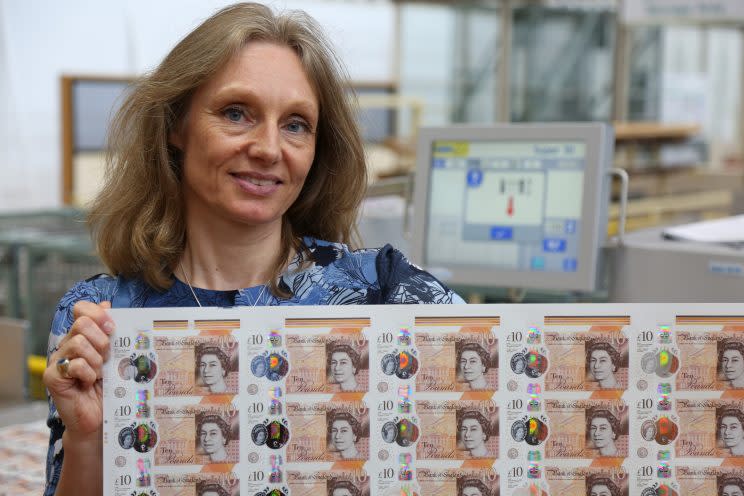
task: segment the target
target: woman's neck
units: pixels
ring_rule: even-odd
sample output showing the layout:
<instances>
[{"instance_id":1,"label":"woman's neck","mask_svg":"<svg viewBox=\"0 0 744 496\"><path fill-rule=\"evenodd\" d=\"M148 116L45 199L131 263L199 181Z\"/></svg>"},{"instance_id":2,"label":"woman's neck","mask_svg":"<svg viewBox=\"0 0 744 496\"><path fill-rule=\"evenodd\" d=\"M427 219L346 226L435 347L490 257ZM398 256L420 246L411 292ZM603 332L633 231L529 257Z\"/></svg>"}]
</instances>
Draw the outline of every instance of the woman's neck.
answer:
<instances>
[{"instance_id":1,"label":"woman's neck","mask_svg":"<svg viewBox=\"0 0 744 496\"><path fill-rule=\"evenodd\" d=\"M265 226L246 226L212 219L208 222L202 222L192 217L187 220L187 239L184 252L175 270L176 276L195 287L216 290L232 290L265 284L273 278L272 268L276 256L281 250L281 221Z\"/></svg>"}]
</instances>

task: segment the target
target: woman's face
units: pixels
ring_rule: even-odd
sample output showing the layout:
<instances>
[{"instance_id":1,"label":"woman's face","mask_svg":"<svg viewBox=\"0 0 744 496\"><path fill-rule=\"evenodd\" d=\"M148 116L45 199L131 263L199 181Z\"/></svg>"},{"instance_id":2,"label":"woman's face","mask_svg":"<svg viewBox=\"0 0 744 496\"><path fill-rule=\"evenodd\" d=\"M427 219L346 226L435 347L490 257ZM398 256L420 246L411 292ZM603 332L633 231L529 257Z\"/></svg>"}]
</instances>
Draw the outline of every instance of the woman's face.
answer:
<instances>
[{"instance_id":1,"label":"woman's face","mask_svg":"<svg viewBox=\"0 0 744 496\"><path fill-rule=\"evenodd\" d=\"M481 425L477 420L471 418L467 418L462 421L460 429L460 435L464 445L467 449L471 450L483 445L486 440L486 436Z\"/></svg>"},{"instance_id":2,"label":"woman's face","mask_svg":"<svg viewBox=\"0 0 744 496\"><path fill-rule=\"evenodd\" d=\"M389 442L391 442L395 440L396 434L396 429L395 425L391 423L384 426L383 439L384 439Z\"/></svg>"},{"instance_id":3,"label":"woman's face","mask_svg":"<svg viewBox=\"0 0 744 496\"><path fill-rule=\"evenodd\" d=\"M727 485L723 487L722 496L744 496L744 493L741 488L737 485Z\"/></svg>"},{"instance_id":4,"label":"woman's face","mask_svg":"<svg viewBox=\"0 0 744 496\"><path fill-rule=\"evenodd\" d=\"M476 351L470 350L466 350L461 353L459 365L465 380L470 382L482 376L485 372L485 367L480 356Z\"/></svg>"},{"instance_id":5,"label":"woman's face","mask_svg":"<svg viewBox=\"0 0 744 496\"><path fill-rule=\"evenodd\" d=\"M339 383L343 383L353 378L356 372L351 359L347 353L342 351L339 351L332 353L330 362L331 372L334 382Z\"/></svg>"},{"instance_id":6,"label":"woman's face","mask_svg":"<svg viewBox=\"0 0 744 496\"><path fill-rule=\"evenodd\" d=\"M614 372L614 368L609 353L604 350L599 349L592 351L590 355L589 366L590 371L595 380L600 381L611 377Z\"/></svg>"},{"instance_id":7,"label":"woman's face","mask_svg":"<svg viewBox=\"0 0 744 496\"><path fill-rule=\"evenodd\" d=\"M610 422L605 417L594 417L590 424L590 436L595 446L600 449L610 445L614 443L614 434Z\"/></svg>"},{"instance_id":8,"label":"woman's face","mask_svg":"<svg viewBox=\"0 0 744 496\"><path fill-rule=\"evenodd\" d=\"M331 432L331 439L334 446L338 451L344 451L354 446L355 437L350 423L346 420L336 420L332 423Z\"/></svg>"},{"instance_id":9,"label":"woman's face","mask_svg":"<svg viewBox=\"0 0 744 496\"><path fill-rule=\"evenodd\" d=\"M721 420L720 427L719 425L720 436L726 448L730 448L738 445L744 438L744 434L741 423L737 417L733 416L724 416Z\"/></svg>"},{"instance_id":10,"label":"woman's face","mask_svg":"<svg viewBox=\"0 0 744 496\"><path fill-rule=\"evenodd\" d=\"M199 366L200 375L205 385L210 386L214 385L222 381L226 374L218 357L214 354L204 354L201 358Z\"/></svg>"},{"instance_id":11,"label":"woman's face","mask_svg":"<svg viewBox=\"0 0 744 496\"><path fill-rule=\"evenodd\" d=\"M467 486L465 487L464 487L461 493L462 496L482 496L480 489L474 486Z\"/></svg>"},{"instance_id":12,"label":"woman's face","mask_svg":"<svg viewBox=\"0 0 744 496\"><path fill-rule=\"evenodd\" d=\"M724 351L722 358L722 364L721 364L724 375L727 380L734 380L740 377L744 371L744 360L740 352L734 349L729 349Z\"/></svg>"},{"instance_id":13,"label":"woman's face","mask_svg":"<svg viewBox=\"0 0 744 496\"><path fill-rule=\"evenodd\" d=\"M297 55L288 47L264 42L249 42L220 70L194 93L188 111L180 128L171 133L170 142L183 152L183 193L188 218L204 221L276 228L281 225L281 218L299 195L314 158L319 109L318 99Z\"/></svg>"},{"instance_id":14,"label":"woman's face","mask_svg":"<svg viewBox=\"0 0 744 496\"><path fill-rule=\"evenodd\" d=\"M202 424L199 435L201 445L205 452L210 455L215 453L224 447L226 443L221 430L217 423L207 422Z\"/></svg>"},{"instance_id":15,"label":"woman's face","mask_svg":"<svg viewBox=\"0 0 744 496\"><path fill-rule=\"evenodd\" d=\"M610 489L604 484L595 484L591 489L590 496L612 496Z\"/></svg>"}]
</instances>

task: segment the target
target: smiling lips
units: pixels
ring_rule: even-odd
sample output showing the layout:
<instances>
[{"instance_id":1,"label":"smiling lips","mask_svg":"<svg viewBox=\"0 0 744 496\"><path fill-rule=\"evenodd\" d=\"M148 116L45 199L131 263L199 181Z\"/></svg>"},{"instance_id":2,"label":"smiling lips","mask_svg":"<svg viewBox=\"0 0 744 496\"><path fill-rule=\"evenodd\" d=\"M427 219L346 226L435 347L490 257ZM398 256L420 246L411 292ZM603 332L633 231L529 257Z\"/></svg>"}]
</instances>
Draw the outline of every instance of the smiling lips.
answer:
<instances>
[{"instance_id":1,"label":"smiling lips","mask_svg":"<svg viewBox=\"0 0 744 496\"><path fill-rule=\"evenodd\" d=\"M252 173L241 174L239 173L230 173L240 188L248 193L260 196L268 196L278 189L283 182L274 176L263 175Z\"/></svg>"}]
</instances>

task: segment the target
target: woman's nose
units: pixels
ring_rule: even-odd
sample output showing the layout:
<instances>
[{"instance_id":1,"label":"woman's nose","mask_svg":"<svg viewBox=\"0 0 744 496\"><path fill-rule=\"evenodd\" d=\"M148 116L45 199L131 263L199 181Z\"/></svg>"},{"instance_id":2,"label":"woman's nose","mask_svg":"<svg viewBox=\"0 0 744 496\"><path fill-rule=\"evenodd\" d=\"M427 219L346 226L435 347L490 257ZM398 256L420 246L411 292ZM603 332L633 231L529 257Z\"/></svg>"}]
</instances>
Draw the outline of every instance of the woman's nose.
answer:
<instances>
[{"instance_id":1,"label":"woman's nose","mask_svg":"<svg viewBox=\"0 0 744 496\"><path fill-rule=\"evenodd\" d=\"M248 145L248 151L250 156L259 159L268 164L272 164L278 161L281 156L280 130L278 124L266 123L259 124L252 130Z\"/></svg>"}]
</instances>

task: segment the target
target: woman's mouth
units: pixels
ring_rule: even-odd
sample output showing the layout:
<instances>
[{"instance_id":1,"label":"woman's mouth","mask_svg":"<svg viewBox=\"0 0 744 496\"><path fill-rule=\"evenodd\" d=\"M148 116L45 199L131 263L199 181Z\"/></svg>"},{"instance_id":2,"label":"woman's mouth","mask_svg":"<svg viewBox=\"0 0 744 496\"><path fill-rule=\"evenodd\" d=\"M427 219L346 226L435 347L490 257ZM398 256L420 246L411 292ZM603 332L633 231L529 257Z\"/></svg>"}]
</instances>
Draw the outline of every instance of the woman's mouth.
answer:
<instances>
[{"instance_id":1,"label":"woman's mouth","mask_svg":"<svg viewBox=\"0 0 744 496\"><path fill-rule=\"evenodd\" d=\"M270 177L262 177L251 174L230 173L240 188L248 193L261 196L265 196L274 192L282 183L282 181L276 178Z\"/></svg>"}]
</instances>

